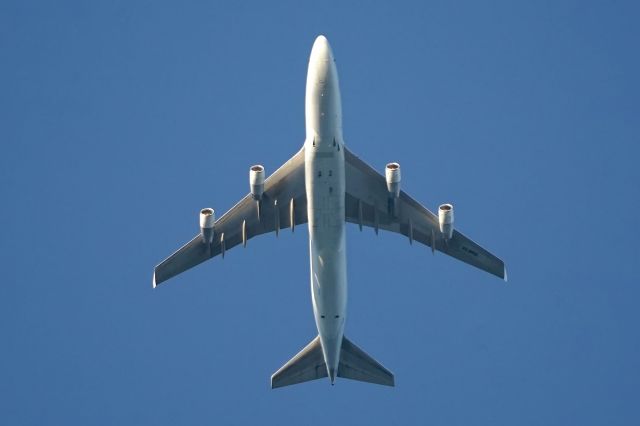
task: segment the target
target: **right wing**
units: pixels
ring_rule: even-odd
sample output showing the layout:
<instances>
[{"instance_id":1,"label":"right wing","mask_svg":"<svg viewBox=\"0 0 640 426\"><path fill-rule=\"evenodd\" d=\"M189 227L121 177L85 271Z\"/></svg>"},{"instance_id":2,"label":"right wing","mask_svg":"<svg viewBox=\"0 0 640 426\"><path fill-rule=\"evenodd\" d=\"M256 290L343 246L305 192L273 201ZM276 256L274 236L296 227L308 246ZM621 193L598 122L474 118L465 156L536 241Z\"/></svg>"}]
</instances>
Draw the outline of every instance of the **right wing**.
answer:
<instances>
[{"instance_id":1,"label":"right wing","mask_svg":"<svg viewBox=\"0 0 640 426\"><path fill-rule=\"evenodd\" d=\"M377 231L382 229L407 236L411 242L416 241L455 258L506 280L506 269L503 261L455 229L451 239L445 240L440 233L438 217L402 190L396 202L398 212L391 212L389 197L385 177L345 148L346 200L345 205L346 221L372 227Z\"/></svg>"},{"instance_id":2,"label":"right wing","mask_svg":"<svg viewBox=\"0 0 640 426\"><path fill-rule=\"evenodd\" d=\"M307 219L304 156L303 148L265 180L263 197L259 204L248 194L232 208L216 221L214 227L214 239L212 244L205 244L199 234L177 251L158 265L154 269L153 287L207 260L220 254L224 257L226 251L258 235L274 231L278 233L280 229L306 223Z\"/></svg>"}]
</instances>

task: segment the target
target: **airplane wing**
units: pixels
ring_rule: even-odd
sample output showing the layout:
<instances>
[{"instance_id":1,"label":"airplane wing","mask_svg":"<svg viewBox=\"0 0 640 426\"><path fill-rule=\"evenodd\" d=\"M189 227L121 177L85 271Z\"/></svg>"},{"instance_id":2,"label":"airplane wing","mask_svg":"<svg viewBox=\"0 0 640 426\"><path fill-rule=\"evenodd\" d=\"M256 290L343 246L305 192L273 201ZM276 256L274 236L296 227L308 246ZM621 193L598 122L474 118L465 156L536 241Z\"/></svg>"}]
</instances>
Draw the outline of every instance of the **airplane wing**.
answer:
<instances>
[{"instance_id":1,"label":"airplane wing","mask_svg":"<svg viewBox=\"0 0 640 426\"><path fill-rule=\"evenodd\" d=\"M224 257L226 251L240 244L246 245L246 241L256 236L270 232L278 233L280 229L306 223L307 219L304 156L304 147L268 178L264 184L264 193L259 205L249 193L214 223L214 241L210 244L205 243L199 234L156 267L154 271L153 287L217 255Z\"/></svg>"},{"instance_id":2,"label":"airplane wing","mask_svg":"<svg viewBox=\"0 0 640 426\"><path fill-rule=\"evenodd\" d=\"M416 241L455 258L506 280L507 276L504 262L488 251L455 229L452 238L446 241L440 232L438 217L401 190L394 209L390 208L389 195L385 177L345 148L346 188L346 221L360 225L372 227L377 231L381 229L401 234L407 236L411 242Z\"/></svg>"}]
</instances>

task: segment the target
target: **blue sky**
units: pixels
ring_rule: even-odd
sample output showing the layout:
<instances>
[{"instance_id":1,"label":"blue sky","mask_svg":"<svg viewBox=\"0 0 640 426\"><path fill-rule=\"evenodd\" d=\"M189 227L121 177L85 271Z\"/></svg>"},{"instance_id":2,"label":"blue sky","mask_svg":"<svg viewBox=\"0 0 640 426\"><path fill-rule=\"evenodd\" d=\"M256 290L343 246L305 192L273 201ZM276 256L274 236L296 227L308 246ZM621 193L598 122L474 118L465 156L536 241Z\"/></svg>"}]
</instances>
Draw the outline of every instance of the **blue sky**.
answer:
<instances>
[{"instance_id":1,"label":"blue sky","mask_svg":"<svg viewBox=\"0 0 640 426\"><path fill-rule=\"evenodd\" d=\"M637 3L573 1L517 2L189 2L135 1L91 2L4 2L0 6L0 187L1 257L4 272L0 287L0 418L3 424L311 424L406 424L491 425L638 424L637 389L640 377L638 238L640 126ZM322 32L331 41L340 74L346 144L380 171L387 161L402 163L404 189L432 210L443 201L456 204L456 227L507 261L509 284L396 236L348 228L349 315L346 335L396 374L396 389L342 380L332 387L325 380L272 391L268 377L316 335L310 304L306 231L263 237L151 290L152 267L198 232L198 210L208 205L224 212L248 191L248 166L260 162L271 172L303 145L306 66L313 39Z\"/></svg>"}]
</instances>

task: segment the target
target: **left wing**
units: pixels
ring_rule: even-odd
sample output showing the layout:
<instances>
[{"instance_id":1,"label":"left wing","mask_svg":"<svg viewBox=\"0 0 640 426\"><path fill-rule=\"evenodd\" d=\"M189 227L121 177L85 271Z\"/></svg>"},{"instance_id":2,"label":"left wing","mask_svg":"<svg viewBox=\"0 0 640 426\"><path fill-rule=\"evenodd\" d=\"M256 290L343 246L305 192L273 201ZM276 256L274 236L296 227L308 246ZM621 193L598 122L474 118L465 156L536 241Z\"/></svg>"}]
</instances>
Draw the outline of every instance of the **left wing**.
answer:
<instances>
[{"instance_id":1,"label":"left wing","mask_svg":"<svg viewBox=\"0 0 640 426\"><path fill-rule=\"evenodd\" d=\"M153 287L217 255L224 256L226 251L240 244L246 245L246 241L258 235L270 232L278 233L280 229L306 223L307 219L304 156L304 147L264 182L264 193L259 204L248 194L214 223L214 241L210 244L205 243L199 234L172 255L156 266L154 272Z\"/></svg>"},{"instance_id":2,"label":"left wing","mask_svg":"<svg viewBox=\"0 0 640 426\"><path fill-rule=\"evenodd\" d=\"M377 231L382 229L407 236L411 242L417 241L432 248L506 280L506 269L503 261L455 229L452 238L446 241L440 232L438 217L403 191L401 190L392 212L385 177L345 148L346 200L345 204L346 220L357 224L372 227Z\"/></svg>"}]
</instances>

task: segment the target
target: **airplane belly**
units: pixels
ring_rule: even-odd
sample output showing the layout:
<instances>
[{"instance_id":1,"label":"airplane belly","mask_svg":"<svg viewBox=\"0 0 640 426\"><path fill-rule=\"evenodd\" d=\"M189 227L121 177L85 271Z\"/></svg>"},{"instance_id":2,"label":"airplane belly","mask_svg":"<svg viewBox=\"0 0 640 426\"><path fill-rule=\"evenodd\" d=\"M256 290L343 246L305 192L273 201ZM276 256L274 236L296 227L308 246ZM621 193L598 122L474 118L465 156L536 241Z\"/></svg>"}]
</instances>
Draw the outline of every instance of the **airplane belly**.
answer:
<instances>
[{"instance_id":1,"label":"airplane belly","mask_svg":"<svg viewBox=\"0 0 640 426\"><path fill-rule=\"evenodd\" d=\"M314 155L307 164L307 170L313 177L309 179L308 198L308 211L310 244L311 288L315 319L320 334L326 338L341 341L346 314L347 292L346 262L345 205L344 157L341 152L336 150L325 156Z\"/></svg>"}]
</instances>

